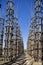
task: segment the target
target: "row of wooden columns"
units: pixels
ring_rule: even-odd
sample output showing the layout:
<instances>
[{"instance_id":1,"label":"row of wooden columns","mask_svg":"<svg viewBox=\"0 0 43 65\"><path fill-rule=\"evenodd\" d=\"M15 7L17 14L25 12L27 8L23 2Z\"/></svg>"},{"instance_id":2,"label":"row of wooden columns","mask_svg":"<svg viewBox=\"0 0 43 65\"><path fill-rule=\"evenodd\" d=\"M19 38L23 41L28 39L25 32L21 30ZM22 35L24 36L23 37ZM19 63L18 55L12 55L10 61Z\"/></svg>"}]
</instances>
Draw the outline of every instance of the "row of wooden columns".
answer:
<instances>
[{"instance_id":1,"label":"row of wooden columns","mask_svg":"<svg viewBox=\"0 0 43 65\"><path fill-rule=\"evenodd\" d=\"M43 7L42 3L43 1L41 0L35 0L34 3L35 4L34 7L35 12L34 13L34 17L32 18L32 22L31 22L29 35L27 45L28 54L32 56L33 58L34 56L35 61L43 61L43 14L40 12L43 12L42 10L43 10L43 9L41 9Z\"/></svg>"},{"instance_id":2,"label":"row of wooden columns","mask_svg":"<svg viewBox=\"0 0 43 65\"><path fill-rule=\"evenodd\" d=\"M20 27L18 23L18 18L17 17L16 18L14 13L14 1L13 0L7 0L7 4L6 5L8 6L6 7L6 20L5 21L6 21L5 28L6 31L4 31L4 29L1 26L3 26L4 27L3 25L3 19L0 19L1 22L0 25L1 25L0 28L2 28L2 31L0 31L0 33L2 33L2 34L0 34L0 55L4 57L4 60L12 60L15 59L24 53L24 45L23 45L23 39L21 34ZM5 40L4 40L4 50L2 46L3 46L2 44L3 44L3 37L1 37L3 35L3 31L5 32ZM2 25L1 25L2 22ZM1 30L1 29L0 29ZM3 53L3 54L2 53Z\"/></svg>"}]
</instances>

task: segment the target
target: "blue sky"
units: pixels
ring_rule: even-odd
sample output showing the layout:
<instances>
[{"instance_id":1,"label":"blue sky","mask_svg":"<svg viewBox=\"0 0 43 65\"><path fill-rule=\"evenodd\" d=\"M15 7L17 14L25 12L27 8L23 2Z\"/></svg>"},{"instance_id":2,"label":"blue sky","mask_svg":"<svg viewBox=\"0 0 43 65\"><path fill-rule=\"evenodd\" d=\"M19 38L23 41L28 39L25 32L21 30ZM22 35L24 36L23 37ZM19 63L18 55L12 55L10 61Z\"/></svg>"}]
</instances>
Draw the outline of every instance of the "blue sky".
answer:
<instances>
[{"instance_id":1,"label":"blue sky","mask_svg":"<svg viewBox=\"0 0 43 65\"><path fill-rule=\"evenodd\" d=\"M24 43L24 48L26 48L27 44L28 35L29 31L29 27L31 22L31 18L33 17L33 11L34 13L33 8L34 7L33 4L34 6L33 0L14 0L15 6L14 4L14 9L15 13L18 18L19 22L18 20L20 27L21 31ZM0 2L2 5L2 12L3 18L5 18L6 12L6 0L0 0Z\"/></svg>"}]
</instances>

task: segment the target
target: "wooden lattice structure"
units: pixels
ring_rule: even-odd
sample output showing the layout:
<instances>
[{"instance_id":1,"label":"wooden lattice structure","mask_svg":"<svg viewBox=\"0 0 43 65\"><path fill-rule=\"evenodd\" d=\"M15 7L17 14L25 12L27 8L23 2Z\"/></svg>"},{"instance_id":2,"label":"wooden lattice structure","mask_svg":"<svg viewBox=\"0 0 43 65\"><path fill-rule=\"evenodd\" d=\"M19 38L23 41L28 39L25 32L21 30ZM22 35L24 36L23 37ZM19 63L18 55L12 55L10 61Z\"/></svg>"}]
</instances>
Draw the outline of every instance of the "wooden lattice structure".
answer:
<instances>
[{"instance_id":1,"label":"wooden lattice structure","mask_svg":"<svg viewBox=\"0 0 43 65\"><path fill-rule=\"evenodd\" d=\"M7 0L7 4L6 13L6 26L4 27L6 27L5 40L5 44L4 51L5 53L4 54L5 58L14 59L22 54L24 50L22 37L21 34L20 28L18 24L18 20L17 17L14 16L14 1L12 0Z\"/></svg>"},{"instance_id":2,"label":"wooden lattice structure","mask_svg":"<svg viewBox=\"0 0 43 65\"><path fill-rule=\"evenodd\" d=\"M32 17L32 22L30 26L30 34L29 32L30 35L28 39L27 45L28 47L27 46L28 52L29 54L34 57L35 61L43 61L43 1L41 0L35 0L34 3L34 9L35 11L33 19Z\"/></svg>"},{"instance_id":3,"label":"wooden lattice structure","mask_svg":"<svg viewBox=\"0 0 43 65\"><path fill-rule=\"evenodd\" d=\"M1 3L0 5L0 57L2 57L3 47L3 40L4 28L4 20L2 16L1 17L2 12L1 7Z\"/></svg>"}]
</instances>

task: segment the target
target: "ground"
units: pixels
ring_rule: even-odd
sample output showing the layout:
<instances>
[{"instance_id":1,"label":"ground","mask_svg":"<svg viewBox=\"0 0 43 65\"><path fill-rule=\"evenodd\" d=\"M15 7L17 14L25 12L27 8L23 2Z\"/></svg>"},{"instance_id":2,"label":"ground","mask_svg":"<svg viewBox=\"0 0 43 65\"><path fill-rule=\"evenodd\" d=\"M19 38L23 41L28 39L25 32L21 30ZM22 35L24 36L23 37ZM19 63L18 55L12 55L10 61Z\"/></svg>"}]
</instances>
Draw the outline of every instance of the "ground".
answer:
<instances>
[{"instance_id":1,"label":"ground","mask_svg":"<svg viewBox=\"0 0 43 65\"><path fill-rule=\"evenodd\" d=\"M30 57L27 53L26 51L25 54L21 55L19 58L17 58L15 62L13 62L15 61L4 64L3 65L42 65L41 62L35 62L33 57ZM1 63L5 63L4 62L0 62L0 64L1 65Z\"/></svg>"}]
</instances>

